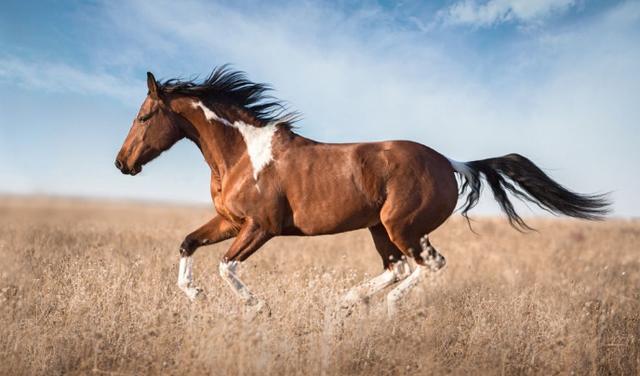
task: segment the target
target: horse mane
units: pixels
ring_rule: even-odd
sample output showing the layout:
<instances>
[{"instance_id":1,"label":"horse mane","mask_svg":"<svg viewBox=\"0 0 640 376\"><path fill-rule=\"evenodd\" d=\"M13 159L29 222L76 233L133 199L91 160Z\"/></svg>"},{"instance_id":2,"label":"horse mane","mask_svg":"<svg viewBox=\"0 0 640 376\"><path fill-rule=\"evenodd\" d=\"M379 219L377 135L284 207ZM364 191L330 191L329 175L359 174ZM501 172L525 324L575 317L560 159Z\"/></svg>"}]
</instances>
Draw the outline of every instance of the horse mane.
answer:
<instances>
[{"instance_id":1,"label":"horse mane","mask_svg":"<svg viewBox=\"0 0 640 376\"><path fill-rule=\"evenodd\" d=\"M296 111L288 111L286 103L266 93L273 90L270 85L263 83L256 83L249 80L245 72L231 69L228 64L216 67L202 82L197 82L197 78L189 80L183 80L175 78L166 80L158 83L161 92L169 94L181 94L195 97L214 105L218 104L235 106L249 113L257 122L254 126L261 127L271 123L276 123L290 130L300 116Z\"/></svg>"}]
</instances>

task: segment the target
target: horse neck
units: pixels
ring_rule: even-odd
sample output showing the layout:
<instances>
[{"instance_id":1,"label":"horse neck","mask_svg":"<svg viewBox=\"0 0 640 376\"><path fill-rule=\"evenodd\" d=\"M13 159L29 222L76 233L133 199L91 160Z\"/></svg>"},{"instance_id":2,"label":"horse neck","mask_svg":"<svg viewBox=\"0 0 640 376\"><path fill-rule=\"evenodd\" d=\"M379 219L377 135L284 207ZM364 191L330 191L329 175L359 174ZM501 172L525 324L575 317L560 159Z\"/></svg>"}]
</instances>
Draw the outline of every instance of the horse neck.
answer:
<instances>
[{"instance_id":1,"label":"horse neck","mask_svg":"<svg viewBox=\"0 0 640 376\"><path fill-rule=\"evenodd\" d=\"M185 136L196 144L201 151L208 165L221 177L225 175L247 151L241 136L237 129L226 125L221 121L208 119L201 108L193 106L200 100L191 98L178 98L171 101L170 105L173 111L177 113L187 120L184 128Z\"/></svg>"}]
</instances>

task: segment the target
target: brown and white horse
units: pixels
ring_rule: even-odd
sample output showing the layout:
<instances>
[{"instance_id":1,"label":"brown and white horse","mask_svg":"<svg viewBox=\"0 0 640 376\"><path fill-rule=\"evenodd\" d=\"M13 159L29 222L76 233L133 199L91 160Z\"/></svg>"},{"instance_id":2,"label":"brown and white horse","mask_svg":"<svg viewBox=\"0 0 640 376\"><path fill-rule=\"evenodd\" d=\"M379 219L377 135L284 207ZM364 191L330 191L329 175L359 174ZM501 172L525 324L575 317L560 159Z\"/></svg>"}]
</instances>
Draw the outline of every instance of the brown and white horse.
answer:
<instances>
[{"instance_id":1,"label":"brown and white horse","mask_svg":"<svg viewBox=\"0 0 640 376\"><path fill-rule=\"evenodd\" d=\"M202 291L193 284L192 257L196 248L236 237L220 262L219 273L246 304L260 308L264 303L254 296L237 275L237 267L273 236L333 234L367 227L370 231L384 269L382 274L353 289L345 296L344 305L351 305L395 283L400 282L387 296L388 310L393 314L397 301L418 281L423 270L437 270L445 266L445 259L429 243L428 235L445 221L454 211L459 195L467 194L463 215L477 203L484 177L514 228L529 228L515 211L507 195L507 191L552 212L585 219L597 219L606 213L608 203L603 195L590 196L573 193L556 183L529 160L517 154L463 163L451 160L424 145L409 141L390 141L370 143L330 144L310 140L291 131L297 115L285 112L283 105L266 95L267 86L249 81L242 72L231 71L223 65L202 82L171 80L160 83L148 72L148 93L116 159L115 166L125 174L137 175L144 165L185 137L198 146L211 170L211 193L217 214L206 224L186 236L181 246L178 285L192 300ZM415 260L415 269L409 262Z\"/></svg>"}]
</instances>

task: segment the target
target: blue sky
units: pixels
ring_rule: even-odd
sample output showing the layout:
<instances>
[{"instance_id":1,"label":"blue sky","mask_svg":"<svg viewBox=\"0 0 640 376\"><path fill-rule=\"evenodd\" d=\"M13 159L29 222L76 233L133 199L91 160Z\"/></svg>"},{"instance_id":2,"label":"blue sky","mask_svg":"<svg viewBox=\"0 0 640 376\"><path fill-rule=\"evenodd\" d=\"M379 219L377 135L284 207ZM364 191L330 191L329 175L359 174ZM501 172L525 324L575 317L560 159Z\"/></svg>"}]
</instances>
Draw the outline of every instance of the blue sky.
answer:
<instances>
[{"instance_id":1,"label":"blue sky","mask_svg":"<svg viewBox=\"0 0 640 376\"><path fill-rule=\"evenodd\" d=\"M271 83L279 96L304 115L298 133L323 141L338 142L409 138L430 146L456 160L473 160L515 152L528 156L566 186L582 192L613 191L616 216L640 216L640 181L638 165L640 161L640 1L538 0L461 0L422 2L187 1L175 2L115 1L30 3L6 0L0 3L0 192L153 199L186 202L209 202L209 172L195 146L184 140L133 178L119 174L112 162L146 93L145 73L148 69L161 78L203 76L218 64L230 63L249 74L250 79ZM496 211L495 205L486 200L479 213Z\"/></svg>"}]
</instances>

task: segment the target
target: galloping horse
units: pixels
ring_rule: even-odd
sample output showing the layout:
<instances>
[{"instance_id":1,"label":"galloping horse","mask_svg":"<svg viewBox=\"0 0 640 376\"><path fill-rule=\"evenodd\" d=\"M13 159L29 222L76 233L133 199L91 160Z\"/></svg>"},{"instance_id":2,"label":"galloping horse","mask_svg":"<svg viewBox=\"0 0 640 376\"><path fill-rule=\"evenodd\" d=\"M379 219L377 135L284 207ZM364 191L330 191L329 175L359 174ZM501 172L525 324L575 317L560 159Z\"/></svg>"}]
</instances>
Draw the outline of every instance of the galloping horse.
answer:
<instances>
[{"instance_id":1,"label":"galloping horse","mask_svg":"<svg viewBox=\"0 0 640 376\"><path fill-rule=\"evenodd\" d=\"M428 235L439 226L453 213L459 196L467 194L462 210L464 217L477 204L484 179L513 226L520 229L529 228L512 206L507 191L552 212L585 219L597 219L606 214L608 203L604 195L584 195L571 192L554 181L528 159L517 154L468 162L453 161L424 145L408 141L391 141L368 143L328 144L308 139L291 131L298 115L287 112L281 103L266 94L270 87L249 81L244 74L223 66L216 69L202 82L171 80L159 83L151 73L147 74L148 93L117 156L115 165L123 174L136 175L149 162L183 138L188 138L198 146L211 170L211 194L217 214L206 224L186 236L180 247L178 285L192 301L202 290L194 285L192 271L193 255L197 248L236 237L219 264L220 275L246 304L258 309L264 305L237 276L237 267L274 236L332 234L368 227L382 262L384 273L349 291L342 304L350 306L395 283L400 282L387 296L389 314L395 313L396 304L419 279L424 270L435 271L445 266L445 259L429 242ZM415 260L415 268L408 262Z\"/></svg>"}]
</instances>

